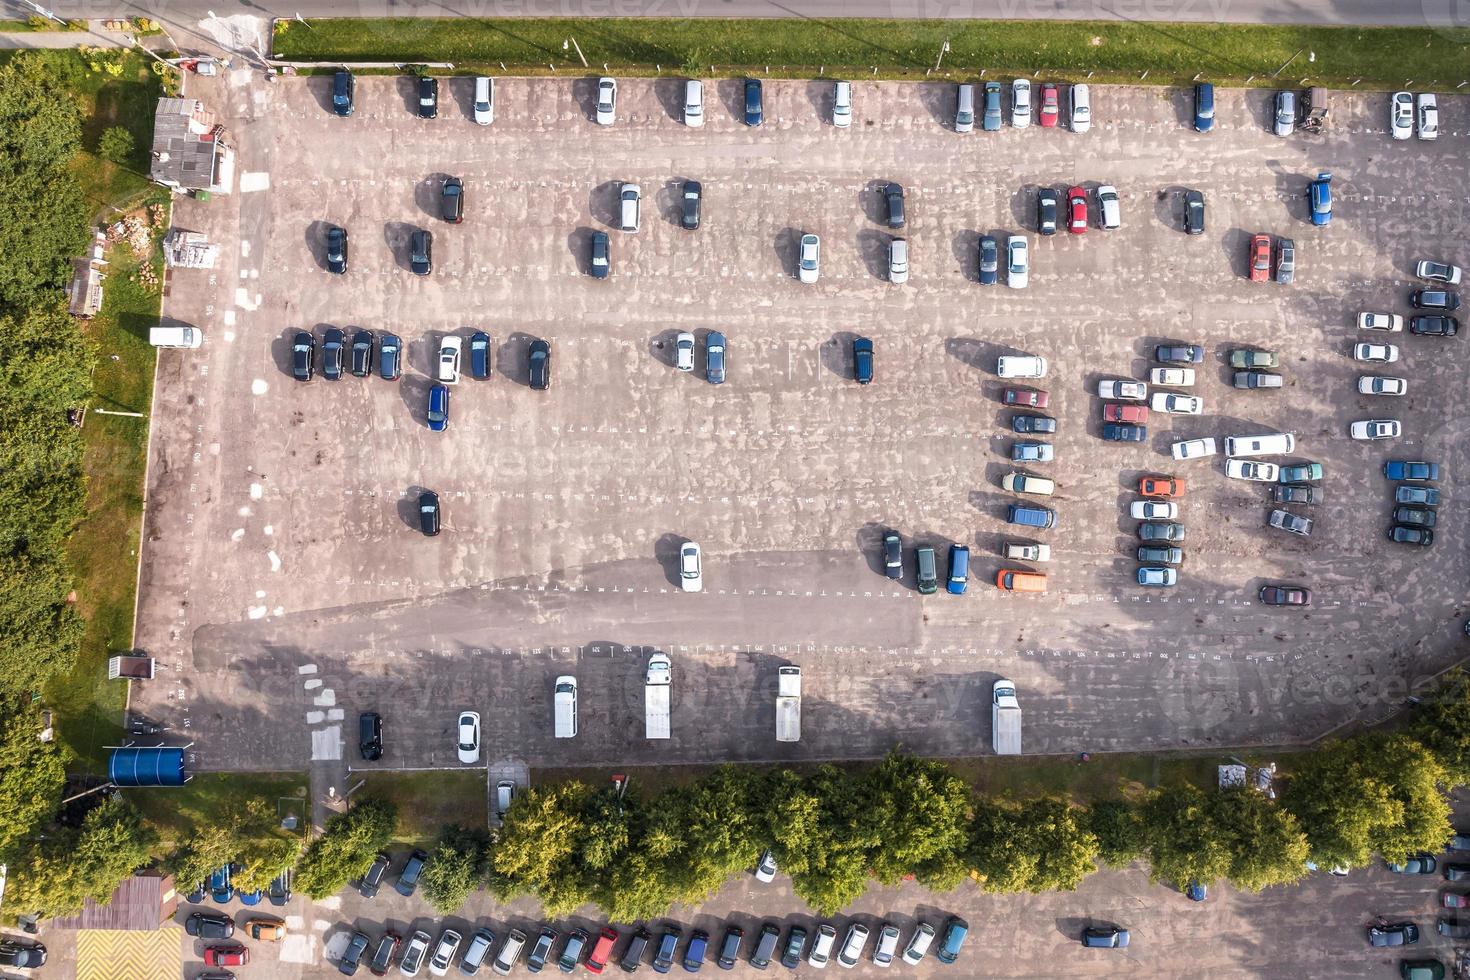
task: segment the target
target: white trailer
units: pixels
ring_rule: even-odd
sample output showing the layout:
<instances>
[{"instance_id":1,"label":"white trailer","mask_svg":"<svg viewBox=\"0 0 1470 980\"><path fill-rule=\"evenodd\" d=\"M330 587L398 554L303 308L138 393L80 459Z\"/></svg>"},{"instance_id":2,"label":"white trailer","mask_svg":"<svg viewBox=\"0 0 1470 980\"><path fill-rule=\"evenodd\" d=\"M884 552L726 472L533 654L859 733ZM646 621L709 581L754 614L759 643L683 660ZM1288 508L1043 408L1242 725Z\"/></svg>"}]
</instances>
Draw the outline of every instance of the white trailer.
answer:
<instances>
[{"instance_id":1,"label":"white trailer","mask_svg":"<svg viewBox=\"0 0 1470 980\"><path fill-rule=\"evenodd\" d=\"M801 668L791 665L778 667L778 688L776 702L776 740L782 742L797 742L800 738L801 704Z\"/></svg>"},{"instance_id":2,"label":"white trailer","mask_svg":"<svg viewBox=\"0 0 1470 980\"><path fill-rule=\"evenodd\" d=\"M668 739L670 735L671 662L669 656L655 652L649 659L646 672L645 697L646 739Z\"/></svg>"},{"instance_id":3,"label":"white trailer","mask_svg":"<svg viewBox=\"0 0 1470 980\"><path fill-rule=\"evenodd\" d=\"M1021 755L1021 710L1016 696L1015 683L1007 678L994 681L992 700L992 726L994 751L999 755Z\"/></svg>"}]
</instances>

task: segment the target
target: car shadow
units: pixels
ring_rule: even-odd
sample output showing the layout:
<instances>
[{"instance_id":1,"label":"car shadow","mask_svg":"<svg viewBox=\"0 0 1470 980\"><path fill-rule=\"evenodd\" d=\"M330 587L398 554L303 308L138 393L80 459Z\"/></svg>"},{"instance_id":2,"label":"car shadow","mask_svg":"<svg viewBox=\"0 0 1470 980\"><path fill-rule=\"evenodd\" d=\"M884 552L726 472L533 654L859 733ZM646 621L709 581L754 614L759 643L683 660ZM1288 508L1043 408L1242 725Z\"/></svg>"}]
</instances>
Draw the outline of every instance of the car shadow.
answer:
<instances>
[{"instance_id":1,"label":"car shadow","mask_svg":"<svg viewBox=\"0 0 1470 980\"><path fill-rule=\"evenodd\" d=\"M687 78L679 77L675 78L660 78L655 80L653 85L655 97L669 119L682 124L684 119L684 101Z\"/></svg>"},{"instance_id":2,"label":"car shadow","mask_svg":"<svg viewBox=\"0 0 1470 980\"><path fill-rule=\"evenodd\" d=\"M971 337L952 337L945 340L945 351L969 367L993 376L995 371L997 359L1001 356L1013 356L1027 353L1011 346ZM1030 386L1030 379L1020 382L1022 387Z\"/></svg>"},{"instance_id":3,"label":"car shadow","mask_svg":"<svg viewBox=\"0 0 1470 980\"><path fill-rule=\"evenodd\" d=\"M806 233L802 230L790 227L786 227L777 232L772 243L775 254L779 263L785 274L792 278L798 278L798 264L801 236Z\"/></svg>"},{"instance_id":4,"label":"car shadow","mask_svg":"<svg viewBox=\"0 0 1470 980\"><path fill-rule=\"evenodd\" d=\"M620 180L609 180L596 185L589 194L588 207L592 220L604 224L611 230L617 231L620 227L619 214L621 189L624 182Z\"/></svg>"},{"instance_id":5,"label":"car shadow","mask_svg":"<svg viewBox=\"0 0 1470 980\"><path fill-rule=\"evenodd\" d=\"M811 80L806 83L804 90L807 100L817 119L826 124L830 125L832 121L832 113L835 101L835 93L834 80Z\"/></svg>"},{"instance_id":6,"label":"car shadow","mask_svg":"<svg viewBox=\"0 0 1470 980\"><path fill-rule=\"evenodd\" d=\"M666 181L653 192L653 203L664 222L682 230L682 212L683 188L688 178L678 177Z\"/></svg>"},{"instance_id":7,"label":"car shadow","mask_svg":"<svg viewBox=\"0 0 1470 980\"><path fill-rule=\"evenodd\" d=\"M414 485L408 487L404 495L400 497L397 503L397 514L401 521L413 531L421 533L419 519L419 496L430 488ZM447 523L444 519L445 511L442 496L440 505L441 519L441 532L447 528Z\"/></svg>"},{"instance_id":8,"label":"car shadow","mask_svg":"<svg viewBox=\"0 0 1470 980\"><path fill-rule=\"evenodd\" d=\"M509 382L528 388L530 384L529 369L529 346L538 338L522 331L511 332L496 352L498 363L495 371Z\"/></svg>"},{"instance_id":9,"label":"car shadow","mask_svg":"<svg viewBox=\"0 0 1470 980\"><path fill-rule=\"evenodd\" d=\"M383 240L393 257L395 265L400 269L412 273L410 257L410 239L414 232L422 230L422 226L401 222L386 222L383 227Z\"/></svg>"},{"instance_id":10,"label":"car shadow","mask_svg":"<svg viewBox=\"0 0 1470 980\"><path fill-rule=\"evenodd\" d=\"M976 230L964 229L954 235L951 241L952 254L958 264L958 270L967 282L979 283L979 244L982 234Z\"/></svg>"},{"instance_id":11,"label":"car shadow","mask_svg":"<svg viewBox=\"0 0 1470 980\"><path fill-rule=\"evenodd\" d=\"M580 274L590 278L592 273L591 258L590 252L592 237L597 230L586 226L578 226L568 235L566 240L568 249L573 257L577 270ZM611 246L609 252L609 275L611 275Z\"/></svg>"},{"instance_id":12,"label":"car shadow","mask_svg":"<svg viewBox=\"0 0 1470 980\"><path fill-rule=\"evenodd\" d=\"M572 81L572 94L573 100L580 110L585 120L596 126L596 110L598 94L598 87L601 75L579 76ZM618 102L621 103L621 92L619 92Z\"/></svg>"},{"instance_id":13,"label":"car shadow","mask_svg":"<svg viewBox=\"0 0 1470 980\"><path fill-rule=\"evenodd\" d=\"M322 110L326 113L334 115L333 96L335 85L335 72L330 72L326 74L306 77L305 81L308 93L312 96ZM358 93L354 92L354 102Z\"/></svg>"},{"instance_id":14,"label":"car shadow","mask_svg":"<svg viewBox=\"0 0 1470 980\"><path fill-rule=\"evenodd\" d=\"M654 543L654 556L663 571L665 579L670 585L682 588L680 572L680 550L692 539L670 532L660 536Z\"/></svg>"},{"instance_id":15,"label":"car shadow","mask_svg":"<svg viewBox=\"0 0 1470 980\"><path fill-rule=\"evenodd\" d=\"M444 173L433 173L416 183L414 190L414 202L419 211L433 219L440 219L440 202L444 185L451 175Z\"/></svg>"},{"instance_id":16,"label":"car shadow","mask_svg":"<svg viewBox=\"0 0 1470 980\"><path fill-rule=\"evenodd\" d=\"M886 579L886 558L884 552L883 540L889 528L874 522L866 522L855 533L856 545L870 572Z\"/></svg>"},{"instance_id":17,"label":"car shadow","mask_svg":"<svg viewBox=\"0 0 1470 980\"><path fill-rule=\"evenodd\" d=\"M294 327L285 329L280 335L272 339L270 346L271 357L276 367L281 374L294 381L292 349L295 335L302 330Z\"/></svg>"},{"instance_id":18,"label":"car shadow","mask_svg":"<svg viewBox=\"0 0 1470 980\"><path fill-rule=\"evenodd\" d=\"M841 331L834 334L827 340L822 343L819 349L819 360L823 367L843 380L853 381L855 368L852 345L859 335L850 331ZM876 363L877 352L875 343L874 359Z\"/></svg>"},{"instance_id":19,"label":"car shadow","mask_svg":"<svg viewBox=\"0 0 1470 980\"><path fill-rule=\"evenodd\" d=\"M428 429L427 410L429 390L434 383L429 377L422 375L412 375L405 373L399 380L399 394L411 417L418 426L426 430ZM450 417L452 425L454 414L454 399L451 393Z\"/></svg>"},{"instance_id":20,"label":"car shadow","mask_svg":"<svg viewBox=\"0 0 1470 980\"><path fill-rule=\"evenodd\" d=\"M417 119L418 107L418 75L400 75L395 77L395 89L402 100L405 110ZM425 123L434 122L438 120L419 120Z\"/></svg>"},{"instance_id":21,"label":"car shadow","mask_svg":"<svg viewBox=\"0 0 1470 980\"><path fill-rule=\"evenodd\" d=\"M920 103L938 125L952 132L957 111L959 86L956 82L921 83L918 87L918 95Z\"/></svg>"},{"instance_id":22,"label":"car shadow","mask_svg":"<svg viewBox=\"0 0 1470 980\"><path fill-rule=\"evenodd\" d=\"M863 229L858 232L856 239L856 247L869 275L884 282L888 282L889 261L888 254L889 244L894 236L872 229Z\"/></svg>"},{"instance_id":23,"label":"car shadow","mask_svg":"<svg viewBox=\"0 0 1470 980\"><path fill-rule=\"evenodd\" d=\"M650 339L649 352L655 361L671 369L676 370L677 357L676 340L680 330L671 328L657 333ZM696 340L696 347L700 346Z\"/></svg>"},{"instance_id":24,"label":"car shadow","mask_svg":"<svg viewBox=\"0 0 1470 980\"><path fill-rule=\"evenodd\" d=\"M887 210L885 192L887 187L890 182L886 179L874 179L867 182L860 190L858 204L867 221L887 227Z\"/></svg>"},{"instance_id":25,"label":"car shadow","mask_svg":"<svg viewBox=\"0 0 1470 980\"><path fill-rule=\"evenodd\" d=\"M305 233L305 244L314 262L321 271L328 272L327 259L326 235L331 228L336 227L334 223L323 220L317 220L309 223ZM350 232L349 234L349 269L350 265Z\"/></svg>"}]
</instances>

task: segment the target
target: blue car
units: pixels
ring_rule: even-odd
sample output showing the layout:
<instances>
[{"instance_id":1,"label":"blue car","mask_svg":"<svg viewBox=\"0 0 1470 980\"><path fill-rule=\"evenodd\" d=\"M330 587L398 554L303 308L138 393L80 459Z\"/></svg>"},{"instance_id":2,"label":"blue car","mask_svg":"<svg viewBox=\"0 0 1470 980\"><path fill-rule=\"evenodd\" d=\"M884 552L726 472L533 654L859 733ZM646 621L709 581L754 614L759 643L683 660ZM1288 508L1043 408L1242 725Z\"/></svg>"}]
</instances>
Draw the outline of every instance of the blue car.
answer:
<instances>
[{"instance_id":1,"label":"blue car","mask_svg":"<svg viewBox=\"0 0 1470 980\"><path fill-rule=\"evenodd\" d=\"M232 873L231 868L228 864L218 869L209 877L209 891L212 899L215 903L223 905L228 903L234 898L235 892L232 882Z\"/></svg>"},{"instance_id":2,"label":"blue car","mask_svg":"<svg viewBox=\"0 0 1470 980\"><path fill-rule=\"evenodd\" d=\"M199 904L204 901L208 893L208 882L200 881L192 891L187 894L186 901L191 904Z\"/></svg>"},{"instance_id":3,"label":"blue car","mask_svg":"<svg viewBox=\"0 0 1470 980\"><path fill-rule=\"evenodd\" d=\"M485 332L475 332L470 339L470 374L477 379L484 379L489 377L491 364L490 339Z\"/></svg>"},{"instance_id":4,"label":"blue car","mask_svg":"<svg viewBox=\"0 0 1470 980\"><path fill-rule=\"evenodd\" d=\"M706 380L712 384L722 384L726 377L726 339L722 333L711 331L706 338Z\"/></svg>"},{"instance_id":5,"label":"blue car","mask_svg":"<svg viewBox=\"0 0 1470 980\"><path fill-rule=\"evenodd\" d=\"M1384 463L1384 475L1391 480L1435 481L1439 480L1439 468L1436 463L1417 461L1389 460Z\"/></svg>"},{"instance_id":6,"label":"blue car","mask_svg":"<svg viewBox=\"0 0 1470 980\"><path fill-rule=\"evenodd\" d=\"M440 384L435 384L430 388L428 401L427 418L429 428L433 431L443 431L447 429L450 393L447 386Z\"/></svg>"},{"instance_id":7,"label":"blue car","mask_svg":"<svg viewBox=\"0 0 1470 980\"><path fill-rule=\"evenodd\" d=\"M1331 187L1332 173L1322 170L1309 185L1309 198L1312 223L1316 226L1325 226L1329 224L1332 218L1332 200Z\"/></svg>"},{"instance_id":8,"label":"blue car","mask_svg":"<svg viewBox=\"0 0 1470 980\"><path fill-rule=\"evenodd\" d=\"M747 126L760 126L763 120L762 85L761 80L748 78L745 82L744 88L745 98L745 112L744 121Z\"/></svg>"},{"instance_id":9,"label":"blue car","mask_svg":"<svg viewBox=\"0 0 1470 980\"><path fill-rule=\"evenodd\" d=\"M854 374L855 380L860 384L868 384L872 382L874 375L874 348L871 339L863 337L858 337L853 340Z\"/></svg>"},{"instance_id":10,"label":"blue car","mask_svg":"<svg viewBox=\"0 0 1470 980\"><path fill-rule=\"evenodd\" d=\"M1213 129L1215 114L1215 106L1213 85L1209 83L1200 83L1195 86L1194 97L1194 127L1197 132L1206 133Z\"/></svg>"},{"instance_id":11,"label":"blue car","mask_svg":"<svg viewBox=\"0 0 1470 980\"><path fill-rule=\"evenodd\" d=\"M1196 902L1203 902L1207 900L1208 894L1207 885L1196 880L1192 880L1187 887L1185 893L1190 900Z\"/></svg>"},{"instance_id":12,"label":"blue car","mask_svg":"<svg viewBox=\"0 0 1470 980\"><path fill-rule=\"evenodd\" d=\"M237 896L243 905L248 906L253 906L258 905L265 895L261 890L257 890L248 892L240 891Z\"/></svg>"},{"instance_id":13,"label":"blue car","mask_svg":"<svg viewBox=\"0 0 1470 980\"><path fill-rule=\"evenodd\" d=\"M985 82L984 91L984 110L982 126L984 131L999 131L1002 127L1002 117L1001 96L1002 88L1000 82Z\"/></svg>"},{"instance_id":14,"label":"blue car","mask_svg":"<svg viewBox=\"0 0 1470 980\"><path fill-rule=\"evenodd\" d=\"M979 260L979 282L983 285L995 285L998 281L999 253L999 244L997 239L992 236L987 235L981 237L978 244Z\"/></svg>"},{"instance_id":15,"label":"blue car","mask_svg":"<svg viewBox=\"0 0 1470 980\"><path fill-rule=\"evenodd\" d=\"M946 588L949 594L960 595L965 594L967 587L968 570L970 558L969 547L961 545L951 545L949 551L949 575Z\"/></svg>"},{"instance_id":16,"label":"blue car","mask_svg":"<svg viewBox=\"0 0 1470 980\"><path fill-rule=\"evenodd\" d=\"M1138 425L1110 423L1103 425L1102 438L1107 441L1128 442L1144 442L1147 437L1147 426Z\"/></svg>"},{"instance_id":17,"label":"blue car","mask_svg":"<svg viewBox=\"0 0 1470 980\"><path fill-rule=\"evenodd\" d=\"M383 380L397 380L401 375L402 352L402 340L397 336L390 333L385 333L381 335L378 351L379 375Z\"/></svg>"}]
</instances>

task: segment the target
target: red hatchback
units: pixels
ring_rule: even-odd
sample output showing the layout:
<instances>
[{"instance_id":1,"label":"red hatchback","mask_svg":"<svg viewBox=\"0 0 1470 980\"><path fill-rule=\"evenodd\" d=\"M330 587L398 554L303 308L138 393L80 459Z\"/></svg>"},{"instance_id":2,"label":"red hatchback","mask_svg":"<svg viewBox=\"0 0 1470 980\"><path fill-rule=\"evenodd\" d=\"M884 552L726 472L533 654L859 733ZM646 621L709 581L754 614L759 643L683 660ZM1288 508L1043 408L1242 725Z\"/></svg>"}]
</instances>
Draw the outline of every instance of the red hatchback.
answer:
<instances>
[{"instance_id":1,"label":"red hatchback","mask_svg":"<svg viewBox=\"0 0 1470 980\"><path fill-rule=\"evenodd\" d=\"M595 944L588 955L584 965L588 972L599 974L603 973L618 939L618 932L608 927L603 927L600 932Z\"/></svg>"},{"instance_id":2,"label":"red hatchback","mask_svg":"<svg viewBox=\"0 0 1470 980\"><path fill-rule=\"evenodd\" d=\"M1046 83L1041 86L1040 117L1040 126L1047 128L1056 127L1059 115L1059 93L1058 86L1054 83Z\"/></svg>"},{"instance_id":3,"label":"red hatchback","mask_svg":"<svg viewBox=\"0 0 1470 980\"><path fill-rule=\"evenodd\" d=\"M1074 186L1067 191L1069 216L1068 231L1073 234L1082 234L1086 232L1088 226L1087 197L1085 189L1079 186Z\"/></svg>"},{"instance_id":4,"label":"red hatchback","mask_svg":"<svg viewBox=\"0 0 1470 980\"><path fill-rule=\"evenodd\" d=\"M1269 235L1263 234L1257 234L1250 239L1250 256L1249 277L1251 282L1267 282L1270 278L1271 252L1271 240Z\"/></svg>"},{"instance_id":5,"label":"red hatchback","mask_svg":"<svg viewBox=\"0 0 1470 980\"><path fill-rule=\"evenodd\" d=\"M1047 392L1032 389L1016 388L1004 388L1002 394L1002 400L1007 405L1035 408L1044 408L1048 406L1049 396Z\"/></svg>"},{"instance_id":6,"label":"red hatchback","mask_svg":"<svg viewBox=\"0 0 1470 980\"><path fill-rule=\"evenodd\" d=\"M249 954L247 948L242 945L218 945L206 947L203 956L205 966L218 967L243 966L249 962Z\"/></svg>"},{"instance_id":7,"label":"red hatchback","mask_svg":"<svg viewBox=\"0 0 1470 980\"><path fill-rule=\"evenodd\" d=\"M1103 420L1110 422L1119 422L1131 424L1142 424L1147 422L1148 410L1145 406L1140 405L1116 403L1106 403L1103 407Z\"/></svg>"}]
</instances>

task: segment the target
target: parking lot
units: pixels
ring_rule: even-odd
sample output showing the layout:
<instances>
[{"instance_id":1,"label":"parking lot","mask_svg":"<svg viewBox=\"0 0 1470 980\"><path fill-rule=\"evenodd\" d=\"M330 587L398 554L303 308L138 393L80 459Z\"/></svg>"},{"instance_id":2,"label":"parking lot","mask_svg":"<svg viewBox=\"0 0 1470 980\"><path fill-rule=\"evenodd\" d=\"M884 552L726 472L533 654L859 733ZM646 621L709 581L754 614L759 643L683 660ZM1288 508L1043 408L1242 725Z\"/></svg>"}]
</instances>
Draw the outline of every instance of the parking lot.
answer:
<instances>
[{"instance_id":1,"label":"parking lot","mask_svg":"<svg viewBox=\"0 0 1470 980\"><path fill-rule=\"evenodd\" d=\"M829 125L830 83L767 82L765 126L741 124L738 81L710 83L704 129L681 125L682 81L623 79L615 127L591 122L594 79L501 79L493 127L468 121L469 79L444 82L438 120L415 119L410 79L361 77L351 119L329 114L330 78L283 79L265 90L230 77L200 85L238 146L239 193L178 206L174 220L226 244L220 269L176 275L164 315L206 328L202 351L164 353L158 376L138 639L172 680L134 688L133 712L190 735L198 769L291 768L339 750L360 709L385 715L388 767L455 766L450 730L461 707L482 712L488 759L516 756L533 766L871 756L898 743L923 754L971 755L987 740L989 683L999 674L1018 681L1028 753L1277 742L1392 709L1409 684L1457 657L1465 566L1455 481L1465 468L1462 341L1397 335L1408 396L1373 399L1355 394L1354 315L1364 308L1406 313L1415 258L1461 261L1466 209L1456 166L1468 146L1470 104L1442 96L1439 142L1390 142L1385 94L1335 93L1326 135L1271 136L1268 92L1220 91L1215 133L1192 133L1186 91L1095 88L1093 128L952 132L953 85L858 83L851 130ZM1046 356L1057 460L1030 469L1056 479L1058 527L1032 538L1005 524L1011 436L994 359L1009 352ZM1267 491L1223 476L1220 459L1173 463L1171 441L1280 430L1297 434L1297 457L1327 468L1309 540L1266 528ZM1098 380L1147 377L1153 344L1201 343L1200 417L1151 415L1145 444L1102 442ZM1185 564L1174 590L1134 586L1133 488L1147 472L1184 477ZM290 336L334 327L398 333L409 347L403 379L291 380ZM1447 471L1436 546L1413 550L1384 540L1393 486L1380 475L1384 458L1434 459ZM1123 228L1044 238L1034 234L1037 187L1116 185ZM493 377L454 387L448 432L428 431L424 404L440 336L490 333ZM919 597L913 584L913 543L972 547L969 593ZM1033 253L1029 289L976 284L978 236L1026 233ZM654 649L674 657L673 738L661 745L642 739L642 664ZM992 587L1005 540L1050 542L1047 593L1012 596ZM718 329L729 338L729 381L718 387L673 368L672 337ZM895 179L907 189L910 281L888 284L880 184ZM1247 240L1257 231L1296 239L1296 284L1253 284L1246 280ZM790 661L805 669L802 741L773 740L775 667ZM1284 390L1231 389L1228 351L1244 345L1280 351ZM582 735L551 738L551 679L564 672L580 678ZM1306 183L1320 168L1334 172L1335 220L1324 229L1307 222ZM1316 591L1308 611L1258 606L1259 586L1285 580ZM675 555L685 539L703 545L705 592L680 593ZM446 174L464 178L468 207L462 226L438 221L437 192ZM644 188L643 230L616 231L616 194L624 180ZM535 337L553 344L552 389L529 389L524 351ZM1404 422L1398 443L1352 443L1348 423L1380 416ZM349 273L327 274L321 235L330 223L351 231ZM679 228L676 189L688 177L704 183L703 227ZM822 236L821 281L796 282L796 240L808 230ZM444 500L444 533L421 537L412 503L425 486ZM906 538L906 578L883 578L880 535L891 526ZM434 232L434 274L410 274L406 240L417 227ZM876 382L854 385L848 348L858 334L876 343ZM612 235L612 276L600 282L586 273L592 231ZM1207 195L1207 234L1182 234L1182 189Z\"/></svg>"}]
</instances>

